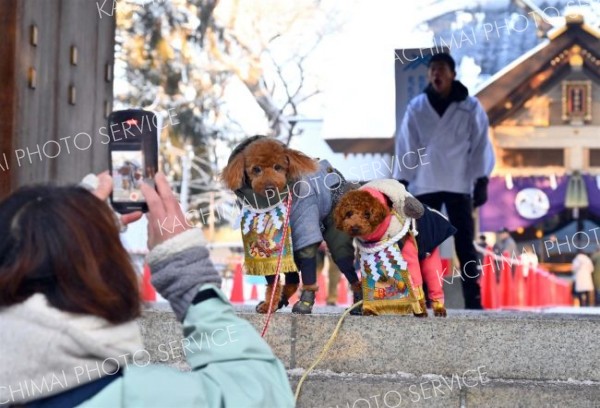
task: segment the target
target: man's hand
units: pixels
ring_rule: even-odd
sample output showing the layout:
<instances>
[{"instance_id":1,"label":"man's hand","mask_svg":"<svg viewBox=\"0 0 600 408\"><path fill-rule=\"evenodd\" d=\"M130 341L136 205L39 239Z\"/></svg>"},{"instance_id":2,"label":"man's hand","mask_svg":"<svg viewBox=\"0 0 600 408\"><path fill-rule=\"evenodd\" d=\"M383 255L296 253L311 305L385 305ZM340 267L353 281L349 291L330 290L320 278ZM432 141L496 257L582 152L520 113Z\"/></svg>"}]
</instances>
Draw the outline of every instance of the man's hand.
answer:
<instances>
[{"instance_id":1,"label":"man's hand","mask_svg":"<svg viewBox=\"0 0 600 408\"><path fill-rule=\"evenodd\" d=\"M474 188L473 197L473 207L476 208L481 206L487 202L487 195L488 177L481 177L476 180Z\"/></svg>"},{"instance_id":2,"label":"man's hand","mask_svg":"<svg viewBox=\"0 0 600 408\"><path fill-rule=\"evenodd\" d=\"M148 219L148 249L152 249L157 245L191 228L187 223L178 201L172 191L164 174L159 171L154 178L157 191L147 184L142 183L140 188L146 200L149 211L147 215Z\"/></svg>"}]
</instances>

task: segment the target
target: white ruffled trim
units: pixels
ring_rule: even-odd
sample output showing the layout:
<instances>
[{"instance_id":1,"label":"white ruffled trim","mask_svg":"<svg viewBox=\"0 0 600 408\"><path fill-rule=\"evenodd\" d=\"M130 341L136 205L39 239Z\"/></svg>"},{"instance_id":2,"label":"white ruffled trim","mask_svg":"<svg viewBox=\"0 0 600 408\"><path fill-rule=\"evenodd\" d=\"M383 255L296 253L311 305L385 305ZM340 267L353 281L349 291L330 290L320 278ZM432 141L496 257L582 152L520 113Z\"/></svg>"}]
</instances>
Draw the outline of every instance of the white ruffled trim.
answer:
<instances>
[{"instance_id":1,"label":"white ruffled trim","mask_svg":"<svg viewBox=\"0 0 600 408\"><path fill-rule=\"evenodd\" d=\"M286 205L284 201L280 201L280 202L271 206L263 208L260 208L260 209L248 206L243 207L243 210L251 212L251 213L260 214L266 213L274 209L283 205L284 206Z\"/></svg>"},{"instance_id":2,"label":"white ruffled trim","mask_svg":"<svg viewBox=\"0 0 600 408\"><path fill-rule=\"evenodd\" d=\"M194 247L206 246L206 241L203 232L197 228L193 228L179 234L158 245L150 251L146 259L148 264L160 262L164 260L170 256Z\"/></svg>"},{"instance_id":3,"label":"white ruffled trim","mask_svg":"<svg viewBox=\"0 0 600 408\"><path fill-rule=\"evenodd\" d=\"M287 207L288 199L290 199L286 197L285 199L281 200L274 204L268 207L262 208L255 208L251 206L242 205L242 212L244 211L248 211L252 213L259 214L261 214L266 213L278 207L282 207L282 205L285 209Z\"/></svg>"},{"instance_id":4,"label":"white ruffled trim","mask_svg":"<svg viewBox=\"0 0 600 408\"><path fill-rule=\"evenodd\" d=\"M373 253L378 252L396 243L407 234L409 229L411 225L411 218L407 218L401 230L397 234L392 237L382 240L378 245L372 246L366 246L357 238L357 245L360 251L364 253Z\"/></svg>"}]
</instances>

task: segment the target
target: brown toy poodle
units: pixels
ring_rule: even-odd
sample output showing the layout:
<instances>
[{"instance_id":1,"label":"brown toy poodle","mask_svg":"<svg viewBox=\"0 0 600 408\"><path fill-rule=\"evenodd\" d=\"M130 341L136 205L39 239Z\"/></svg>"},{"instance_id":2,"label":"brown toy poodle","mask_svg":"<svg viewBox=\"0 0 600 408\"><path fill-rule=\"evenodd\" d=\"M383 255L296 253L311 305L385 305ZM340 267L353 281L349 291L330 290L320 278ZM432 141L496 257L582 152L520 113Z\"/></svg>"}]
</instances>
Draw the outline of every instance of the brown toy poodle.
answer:
<instances>
[{"instance_id":1,"label":"brown toy poodle","mask_svg":"<svg viewBox=\"0 0 600 408\"><path fill-rule=\"evenodd\" d=\"M350 236L355 237L371 234L383 221L390 213L391 201L389 206L385 206L369 193L361 190L354 190L346 193L335 208L334 213L334 220L338 228L350 235Z\"/></svg>"},{"instance_id":2,"label":"brown toy poodle","mask_svg":"<svg viewBox=\"0 0 600 408\"><path fill-rule=\"evenodd\" d=\"M408 267L414 284L418 287L425 281L433 307L435 316L446 316L446 312L443 302L443 290L437 273L441 270L441 260L437 246L450 235L456 231L442 215L426 207L415 198L406 192L403 186L394 180L384 181L380 180L378 185L386 187L388 191L396 195L395 203L385 194L377 194L378 199L372 194L373 188L366 188L368 184L360 189L347 192L340 200L334 212L334 219L337 227L353 237L357 237L363 242L381 242L390 237L384 219L389 226L389 218L391 214L398 219L399 225L403 225L409 217L415 221L412 228L417 227L419 233L415 233L417 244L416 248L412 245L412 241L406 241L407 235L399 240L403 243L401 248L404 259L408 261ZM424 313L414 313L418 316L427 317L424 297L419 302Z\"/></svg>"}]
</instances>

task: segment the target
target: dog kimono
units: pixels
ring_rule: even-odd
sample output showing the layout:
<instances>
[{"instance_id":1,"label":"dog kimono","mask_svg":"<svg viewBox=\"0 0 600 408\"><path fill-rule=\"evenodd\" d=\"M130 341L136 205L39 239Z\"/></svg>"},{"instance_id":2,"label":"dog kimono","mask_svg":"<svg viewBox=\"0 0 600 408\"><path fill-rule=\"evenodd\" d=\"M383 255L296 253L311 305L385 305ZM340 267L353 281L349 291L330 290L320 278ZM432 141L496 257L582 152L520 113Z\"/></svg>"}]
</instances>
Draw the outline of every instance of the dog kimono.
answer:
<instances>
[{"instance_id":1,"label":"dog kimono","mask_svg":"<svg viewBox=\"0 0 600 408\"><path fill-rule=\"evenodd\" d=\"M317 287L317 250L324 239L336 264L351 284L355 302L361 299L362 293L359 279L354 266L354 252L352 237L336 228L332 216L332 211L343 192L346 184L343 176L326 161L317 161L296 150L291 149L275 139L262 136L254 136L244 141L235 148L221 176L225 185L235 192L242 205L242 219L241 224L246 270L248 274L265 276L267 281L266 300L257 306L258 313L266 313L272 295L274 300L274 310L286 306L290 297L297 291L300 282L298 270L302 277L302 290L299 301L293 306L293 313L307 314L312 312ZM275 285L278 260L281 250L283 252L279 271L285 273L285 286ZM289 227L285 242L283 242L283 225L289 217ZM289 215L287 203L292 200Z\"/></svg>"},{"instance_id":2,"label":"dog kimono","mask_svg":"<svg viewBox=\"0 0 600 408\"><path fill-rule=\"evenodd\" d=\"M407 314L412 313L417 316L427 316L425 297L422 284L426 285L435 316L445 316L444 297L441 281L443 271L438 246L446 239L457 231L442 214L425 206L407 192L404 186L395 179L373 180L356 190L347 192L341 199L335 211L335 222L338 227L356 239L363 282L363 314Z\"/></svg>"}]
</instances>

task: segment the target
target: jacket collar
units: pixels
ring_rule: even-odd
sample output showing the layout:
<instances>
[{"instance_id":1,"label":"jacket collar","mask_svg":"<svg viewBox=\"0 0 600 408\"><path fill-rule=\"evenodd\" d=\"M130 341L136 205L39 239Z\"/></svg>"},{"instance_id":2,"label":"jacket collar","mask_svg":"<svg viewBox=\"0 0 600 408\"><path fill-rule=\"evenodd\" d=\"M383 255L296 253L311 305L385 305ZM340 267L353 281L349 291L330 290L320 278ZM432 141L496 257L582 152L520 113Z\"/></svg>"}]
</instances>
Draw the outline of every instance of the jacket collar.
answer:
<instances>
[{"instance_id":1,"label":"jacket collar","mask_svg":"<svg viewBox=\"0 0 600 408\"><path fill-rule=\"evenodd\" d=\"M127 364L138 350L143 350L143 344L138 325L135 321L115 325L99 317L64 312L51 306L43 294L34 294L22 303L0 309L0 344L2 344L2 364L11 370L0 370L0 383L5 387L0 387L0 401L10 400L9 405L19 405L26 402L57 394L115 372ZM9 392L20 388L23 392Z\"/></svg>"}]
</instances>

